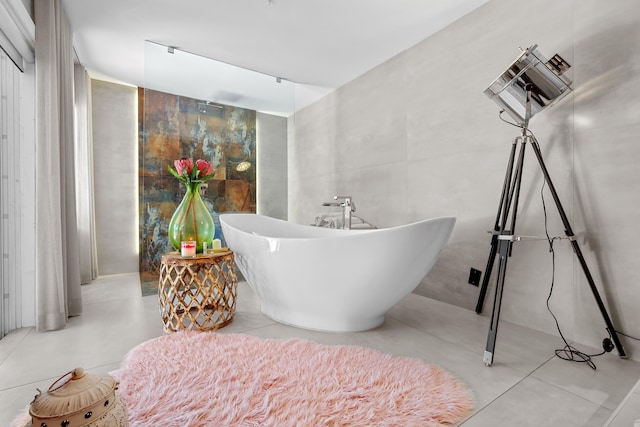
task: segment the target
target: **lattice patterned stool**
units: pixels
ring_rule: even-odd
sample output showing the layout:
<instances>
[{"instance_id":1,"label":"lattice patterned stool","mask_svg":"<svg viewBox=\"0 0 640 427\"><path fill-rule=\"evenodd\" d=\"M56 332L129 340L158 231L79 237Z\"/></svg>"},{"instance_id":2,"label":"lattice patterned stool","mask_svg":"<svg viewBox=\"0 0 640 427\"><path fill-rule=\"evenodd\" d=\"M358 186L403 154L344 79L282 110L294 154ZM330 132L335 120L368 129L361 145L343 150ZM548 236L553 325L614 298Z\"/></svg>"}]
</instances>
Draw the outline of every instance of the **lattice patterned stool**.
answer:
<instances>
[{"instance_id":1,"label":"lattice patterned stool","mask_svg":"<svg viewBox=\"0 0 640 427\"><path fill-rule=\"evenodd\" d=\"M159 299L159 307L165 331L169 333L184 329L196 329L204 331L219 329L229 324L234 318L237 293L237 277L234 266L234 256L232 250L205 255L199 254L194 258L184 258L177 252L168 253L162 256L158 291Z\"/></svg>"}]
</instances>

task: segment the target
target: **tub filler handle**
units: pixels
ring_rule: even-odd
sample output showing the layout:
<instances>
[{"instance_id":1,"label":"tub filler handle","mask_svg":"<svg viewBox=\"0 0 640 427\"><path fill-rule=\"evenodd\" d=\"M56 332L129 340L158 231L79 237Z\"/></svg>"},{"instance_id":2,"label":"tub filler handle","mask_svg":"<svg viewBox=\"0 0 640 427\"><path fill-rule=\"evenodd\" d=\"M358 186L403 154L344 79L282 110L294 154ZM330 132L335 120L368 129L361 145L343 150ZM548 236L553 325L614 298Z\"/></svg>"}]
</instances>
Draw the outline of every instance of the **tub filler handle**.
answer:
<instances>
[{"instance_id":1,"label":"tub filler handle","mask_svg":"<svg viewBox=\"0 0 640 427\"><path fill-rule=\"evenodd\" d=\"M351 229L351 224L352 212L355 212L356 209L353 201L352 196L337 196L337 195L332 198L337 202L327 202L323 203L323 206L335 206L343 208L343 229ZM340 199L343 202L339 202Z\"/></svg>"}]
</instances>

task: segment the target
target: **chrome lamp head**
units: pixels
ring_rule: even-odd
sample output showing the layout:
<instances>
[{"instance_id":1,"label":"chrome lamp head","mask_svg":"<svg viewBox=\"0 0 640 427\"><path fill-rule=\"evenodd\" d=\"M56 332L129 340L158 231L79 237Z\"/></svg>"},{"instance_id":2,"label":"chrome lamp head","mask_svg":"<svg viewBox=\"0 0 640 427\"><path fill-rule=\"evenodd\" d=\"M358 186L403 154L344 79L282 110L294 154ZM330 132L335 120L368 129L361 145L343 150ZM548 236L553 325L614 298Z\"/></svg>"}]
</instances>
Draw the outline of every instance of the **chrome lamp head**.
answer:
<instances>
[{"instance_id":1,"label":"chrome lamp head","mask_svg":"<svg viewBox=\"0 0 640 427\"><path fill-rule=\"evenodd\" d=\"M520 124L526 127L530 118L547 107L560 99L572 90L571 81L562 75L571 66L557 54L549 61L537 51L537 45L533 45L522 52L506 71L499 76L484 92L489 97L495 101L502 109L508 113Z\"/></svg>"}]
</instances>

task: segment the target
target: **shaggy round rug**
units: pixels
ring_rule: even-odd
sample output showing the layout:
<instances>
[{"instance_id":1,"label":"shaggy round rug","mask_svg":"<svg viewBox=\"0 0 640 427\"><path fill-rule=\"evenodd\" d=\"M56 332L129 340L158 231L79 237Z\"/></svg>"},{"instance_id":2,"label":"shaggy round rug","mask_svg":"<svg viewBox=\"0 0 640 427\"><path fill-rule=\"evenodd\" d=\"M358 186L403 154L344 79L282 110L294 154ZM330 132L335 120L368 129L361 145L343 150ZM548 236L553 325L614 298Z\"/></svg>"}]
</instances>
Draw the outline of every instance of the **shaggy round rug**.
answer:
<instances>
[{"instance_id":1,"label":"shaggy round rug","mask_svg":"<svg viewBox=\"0 0 640 427\"><path fill-rule=\"evenodd\" d=\"M141 343L127 354L121 368L111 373L120 383L119 392L128 407L130 427L223 426L436 426L457 423L473 408L470 393L455 377L434 365L415 359L387 355L372 349L354 346L329 346L299 339L277 340L244 335L209 332L182 331Z\"/></svg>"}]
</instances>

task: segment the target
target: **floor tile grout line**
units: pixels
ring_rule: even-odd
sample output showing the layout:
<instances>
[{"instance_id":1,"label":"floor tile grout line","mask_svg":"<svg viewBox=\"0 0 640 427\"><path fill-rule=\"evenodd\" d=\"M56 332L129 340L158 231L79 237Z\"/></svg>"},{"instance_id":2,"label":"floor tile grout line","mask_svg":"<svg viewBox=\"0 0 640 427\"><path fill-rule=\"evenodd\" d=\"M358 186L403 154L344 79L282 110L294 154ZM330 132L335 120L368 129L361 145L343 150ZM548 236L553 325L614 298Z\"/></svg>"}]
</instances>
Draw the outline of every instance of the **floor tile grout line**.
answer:
<instances>
[{"instance_id":1,"label":"floor tile grout line","mask_svg":"<svg viewBox=\"0 0 640 427\"><path fill-rule=\"evenodd\" d=\"M589 399L579 395L569 390L563 388L557 385L544 380L544 379L533 376L535 372L541 369L545 365L555 358L557 356L552 355L545 361L507 389L504 392L497 396L481 408L473 413L460 424L461 426L468 421L489 407L506 394L510 392L528 378L533 378L538 381L545 383L549 386L571 395L579 399L597 406L602 409L613 412L614 411L598 402L595 402Z\"/></svg>"},{"instance_id":2,"label":"floor tile grout line","mask_svg":"<svg viewBox=\"0 0 640 427\"><path fill-rule=\"evenodd\" d=\"M25 387L30 385L34 385L44 381L51 381L52 383L60 377L57 376L53 376L55 377L49 377L36 380L28 381L29 382L13 385L3 389L0 389L0 392L5 392ZM40 389L38 389L34 387L34 395Z\"/></svg>"},{"instance_id":3,"label":"floor tile grout line","mask_svg":"<svg viewBox=\"0 0 640 427\"><path fill-rule=\"evenodd\" d=\"M28 336L32 334L35 330L35 326L28 326L24 328L29 330L24 334L7 354L7 357L3 359L0 363L0 367L7 361L16 349L20 347L20 346ZM2 337L6 339L6 334L5 337Z\"/></svg>"},{"instance_id":4,"label":"floor tile grout line","mask_svg":"<svg viewBox=\"0 0 640 427\"><path fill-rule=\"evenodd\" d=\"M450 344L459 346L460 345L470 351L474 351L477 349L470 347L464 347L464 345L459 343L431 333L423 330L415 326L409 324L394 316L388 315L390 317L408 327L412 328L417 331L421 333ZM520 368L511 366L507 364L507 366L515 371L520 372L526 375L528 375L527 371ZM482 356L481 352L479 355L479 361ZM550 359L548 359L541 363L545 363Z\"/></svg>"},{"instance_id":5,"label":"floor tile grout line","mask_svg":"<svg viewBox=\"0 0 640 427\"><path fill-rule=\"evenodd\" d=\"M8 386L4 388L0 388L0 392L4 392L12 390L34 384L44 381L49 380L54 381L60 377L62 374L52 377L47 377L28 381L28 382L12 385ZM122 362L122 358L120 360L107 363L102 363L98 365L92 366L82 366L81 368L86 372L102 368L111 365L118 365L118 370Z\"/></svg>"},{"instance_id":6,"label":"floor tile grout line","mask_svg":"<svg viewBox=\"0 0 640 427\"><path fill-rule=\"evenodd\" d=\"M556 356L551 356L534 369L527 373L519 380L505 390L493 399L478 410L473 412L470 416L463 421L460 425L462 425L486 409L493 404L502 397L513 390L513 389L519 385L532 375L532 374L540 369L544 365L554 358ZM540 380L539 377L535 379ZM522 371L517 370L521 373Z\"/></svg>"},{"instance_id":7,"label":"floor tile grout line","mask_svg":"<svg viewBox=\"0 0 640 427\"><path fill-rule=\"evenodd\" d=\"M543 382L547 384L563 391L571 394L576 397L599 406L604 409L611 411L613 410L607 407L600 403L579 395L569 390L563 388L554 384L548 382L541 378L535 377L535 379ZM529 376L532 375L546 364L553 360L558 356L554 354L550 358L537 368L530 373ZM636 385L640 383L640 379L639 382L634 384L627 393L631 392ZM567 363L572 363L571 360L566 360ZM573 346L573 341L569 343ZM576 343L579 345L583 345L584 344ZM577 363L579 362L572 362Z\"/></svg>"},{"instance_id":8,"label":"floor tile grout line","mask_svg":"<svg viewBox=\"0 0 640 427\"><path fill-rule=\"evenodd\" d=\"M612 412L604 427L607 427L613 424L618 416L624 409L624 408L628 407L628 402L631 398L633 394L637 394L640 393L640 380L633 385L631 389L616 408ZM640 420L640 418L637 419Z\"/></svg>"},{"instance_id":9,"label":"floor tile grout line","mask_svg":"<svg viewBox=\"0 0 640 427\"><path fill-rule=\"evenodd\" d=\"M437 335L432 334L417 327L408 323L407 323L400 319L389 314L388 313L387 317L392 319L413 330L417 331L418 333L426 335L438 340L454 345L460 345L460 344L456 342L450 341Z\"/></svg>"},{"instance_id":10,"label":"floor tile grout line","mask_svg":"<svg viewBox=\"0 0 640 427\"><path fill-rule=\"evenodd\" d=\"M33 380L23 383L10 386L6 388L0 389L0 392L4 392L40 383L40 382L49 381L53 382L57 380L60 376L55 376L51 377L42 378L37 380ZM116 365L114 364L120 365L121 361L116 361L118 362L104 363L99 365L88 367L82 367L87 372L93 370L99 369L111 365ZM34 391L38 391L38 389L34 387Z\"/></svg>"},{"instance_id":11,"label":"floor tile grout line","mask_svg":"<svg viewBox=\"0 0 640 427\"><path fill-rule=\"evenodd\" d=\"M513 390L517 386L525 380L528 376L525 376L509 387L486 404L474 412L459 425L462 425L489 407L502 397Z\"/></svg>"}]
</instances>

